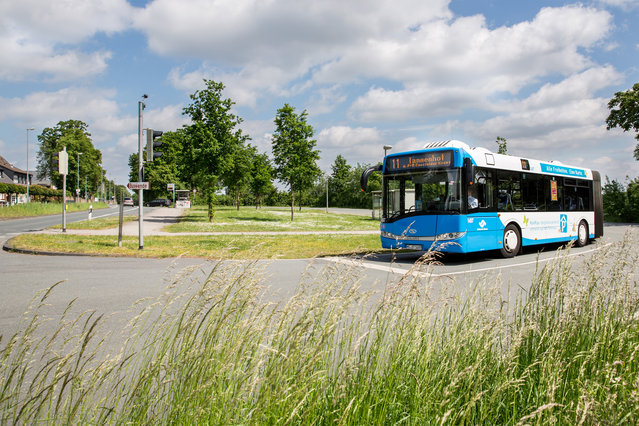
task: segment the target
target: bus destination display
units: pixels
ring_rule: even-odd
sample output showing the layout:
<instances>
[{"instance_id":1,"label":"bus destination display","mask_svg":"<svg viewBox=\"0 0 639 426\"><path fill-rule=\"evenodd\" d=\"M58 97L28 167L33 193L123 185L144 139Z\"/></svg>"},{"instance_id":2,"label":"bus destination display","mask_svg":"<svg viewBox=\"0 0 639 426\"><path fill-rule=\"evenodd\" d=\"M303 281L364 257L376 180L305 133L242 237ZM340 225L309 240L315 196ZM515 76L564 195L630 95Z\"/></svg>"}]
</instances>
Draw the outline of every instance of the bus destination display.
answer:
<instances>
[{"instance_id":1,"label":"bus destination display","mask_svg":"<svg viewBox=\"0 0 639 426\"><path fill-rule=\"evenodd\" d=\"M447 168L453 166L453 151L441 151L439 152L429 152L410 154L402 156L390 157L387 159L386 166L386 171L391 172L412 171L414 170L436 168Z\"/></svg>"}]
</instances>

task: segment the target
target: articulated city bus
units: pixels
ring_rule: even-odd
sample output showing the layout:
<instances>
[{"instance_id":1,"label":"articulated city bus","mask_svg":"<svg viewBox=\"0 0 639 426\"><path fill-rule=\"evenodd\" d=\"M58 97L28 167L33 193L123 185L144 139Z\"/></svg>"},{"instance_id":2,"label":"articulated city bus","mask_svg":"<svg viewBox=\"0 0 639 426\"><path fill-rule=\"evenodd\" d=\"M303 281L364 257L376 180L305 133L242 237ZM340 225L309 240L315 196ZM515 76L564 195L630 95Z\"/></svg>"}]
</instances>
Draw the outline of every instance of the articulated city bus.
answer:
<instances>
[{"instance_id":1,"label":"articulated city bus","mask_svg":"<svg viewBox=\"0 0 639 426\"><path fill-rule=\"evenodd\" d=\"M383 248L422 250L436 249L446 252L466 253L488 250L500 250L504 257L512 257L521 252L523 246L575 240L576 246L584 246L592 239L603 236L603 209L600 174L596 171L579 167L568 166L556 161L542 161L508 155L497 154L480 147L472 148L463 142L452 140L425 144L424 149L387 155L382 165L370 167L362 174L360 183L362 190L366 189L368 178L375 170L383 173L381 240Z\"/></svg>"}]
</instances>

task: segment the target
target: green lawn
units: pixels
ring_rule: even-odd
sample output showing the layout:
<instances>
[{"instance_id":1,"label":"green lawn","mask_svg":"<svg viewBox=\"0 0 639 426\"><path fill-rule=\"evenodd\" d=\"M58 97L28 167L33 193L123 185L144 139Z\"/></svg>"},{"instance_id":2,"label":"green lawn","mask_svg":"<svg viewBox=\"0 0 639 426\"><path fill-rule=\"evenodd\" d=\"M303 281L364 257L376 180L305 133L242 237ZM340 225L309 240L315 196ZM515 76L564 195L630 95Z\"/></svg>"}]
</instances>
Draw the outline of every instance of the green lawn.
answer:
<instances>
[{"instance_id":1,"label":"green lawn","mask_svg":"<svg viewBox=\"0 0 639 426\"><path fill-rule=\"evenodd\" d=\"M96 236L36 234L23 234L11 240L11 247L41 251L54 252L83 253L102 255L117 255L137 257L163 258L180 256L221 259L225 258L244 259L287 259L310 258L318 256L329 256L347 253L367 253L381 250L380 235L282 235L248 236L221 235L211 236L145 236L144 241L144 249L139 251L139 240L137 236L123 237L123 247L118 247L117 236Z\"/></svg>"},{"instance_id":2,"label":"green lawn","mask_svg":"<svg viewBox=\"0 0 639 426\"><path fill-rule=\"evenodd\" d=\"M258 209L247 207L239 210L229 207L217 207L212 222L208 222L207 211L204 206L197 206L186 211L177 224L168 226L165 230L169 232L258 232L263 231L267 232L288 231L333 231L356 230L379 230L379 221L373 220L368 216L351 215L327 213L321 210L302 209L302 211L295 210L294 221L290 220L291 213L289 209L280 209L266 208Z\"/></svg>"},{"instance_id":3,"label":"green lawn","mask_svg":"<svg viewBox=\"0 0 639 426\"><path fill-rule=\"evenodd\" d=\"M69 223L67 223L66 229L79 229L98 230L112 228L117 227L119 223L119 216L110 216L112 217L107 217L92 219L91 221L87 220ZM138 219L138 217L133 215L125 215L123 218L123 223L134 221ZM49 229L62 229L62 225L61 224L50 227Z\"/></svg>"},{"instance_id":4,"label":"green lawn","mask_svg":"<svg viewBox=\"0 0 639 426\"><path fill-rule=\"evenodd\" d=\"M17 218L56 214L62 214L62 204L58 203L48 203L46 204L34 202L0 208L0 218ZM67 203L67 212L85 211L89 209L89 206L93 206L93 210L106 208L109 206L105 203L99 202L97 203Z\"/></svg>"}]
</instances>

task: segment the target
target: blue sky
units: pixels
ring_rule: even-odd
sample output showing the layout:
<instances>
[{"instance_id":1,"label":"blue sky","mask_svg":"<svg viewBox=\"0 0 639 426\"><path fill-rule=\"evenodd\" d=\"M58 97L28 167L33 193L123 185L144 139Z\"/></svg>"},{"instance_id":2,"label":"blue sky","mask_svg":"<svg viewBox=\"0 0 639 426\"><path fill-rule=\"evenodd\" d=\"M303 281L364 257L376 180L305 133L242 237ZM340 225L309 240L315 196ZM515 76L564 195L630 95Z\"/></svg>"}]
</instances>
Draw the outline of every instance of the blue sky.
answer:
<instances>
[{"instance_id":1,"label":"blue sky","mask_svg":"<svg viewBox=\"0 0 639 426\"><path fill-rule=\"evenodd\" d=\"M118 184L127 182L127 157L137 150L137 102L148 93L143 125L168 132L189 122L181 113L193 92L204 87L203 77L223 82L247 133L261 152L269 152L275 112L286 103L308 112L321 152L321 168L327 172L339 153L351 164L379 162L385 144L394 145L393 152L418 148L428 141L455 139L496 151L496 136L508 139L508 153L543 160L558 160L571 165L589 167L618 180L639 175L639 163L631 156L637 141L633 134L604 128L608 102L616 91L626 90L639 81L639 0L594 0L581 2L481 0L322 0L158 0L148 1L104 0L52 2L41 0L23 0L0 3L0 154L17 167L26 168L27 127L35 127L29 134L29 167L36 167L37 134L63 120L76 119L87 123L95 145L103 152L103 165Z\"/></svg>"}]
</instances>

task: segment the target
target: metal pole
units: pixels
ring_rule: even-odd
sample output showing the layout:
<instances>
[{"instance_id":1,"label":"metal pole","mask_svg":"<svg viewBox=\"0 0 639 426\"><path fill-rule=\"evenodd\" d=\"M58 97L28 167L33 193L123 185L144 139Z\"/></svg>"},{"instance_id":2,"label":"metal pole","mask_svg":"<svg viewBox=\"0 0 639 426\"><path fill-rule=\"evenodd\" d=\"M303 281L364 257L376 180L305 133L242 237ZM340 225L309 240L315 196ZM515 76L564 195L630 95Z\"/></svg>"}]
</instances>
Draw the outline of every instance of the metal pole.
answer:
<instances>
[{"instance_id":1,"label":"metal pole","mask_svg":"<svg viewBox=\"0 0 639 426\"><path fill-rule=\"evenodd\" d=\"M63 233L66 233L66 179L68 171L68 169L63 176L63 225L62 223L63 229ZM66 154L66 147L64 147L64 151ZM68 163L68 158L67 161Z\"/></svg>"},{"instance_id":2,"label":"metal pole","mask_svg":"<svg viewBox=\"0 0 639 426\"><path fill-rule=\"evenodd\" d=\"M28 163L29 156L29 152L28 148L29 144L29 130L34 130L33 126L32 128L27 128L27 153L26 172L27 186L26 193L27 203L30 202L29 189L30 182L29 173L29 161Z\"/></svg>"},{"instance_id":3,"label":"metal pole","mask_svg":"<svg viewBox=\"0 0 639 426\"><path fill-rule=\"evenodd\" d=\"M83 152L78 152L77 155L77 181L76 196L78 203L80 198L79 195L79 157L82 153Z\"/></svg>"},{"instance_id":4,"label":"metal pole","mask_svg":"<svg viewBox=\"0 0 639 426\"><path fill-rule=\"evenodd\" d=\"M326 184L326 213L328 213L328 209L329 203L328 198L329 200L328 193L328 177L327 175Z\"/></svg>"},{"instance_id":5,"label":"metal pole","mask_svg":"<svg viewBox=\"0 0 639 426\"><path fill-rule=\"evenodd\" d=\"M138 154L138 181L143 183L143 148L142 144L143 138L142 134L143 130L143 112L145 105L142 101L139 101L139 117L138 140L138 145L139 149ZM142 250L144 245L143 238L143 190L139 189L139 249ZM144 98L148 97L145 94Z\"/></svg>"}]
</instances>

